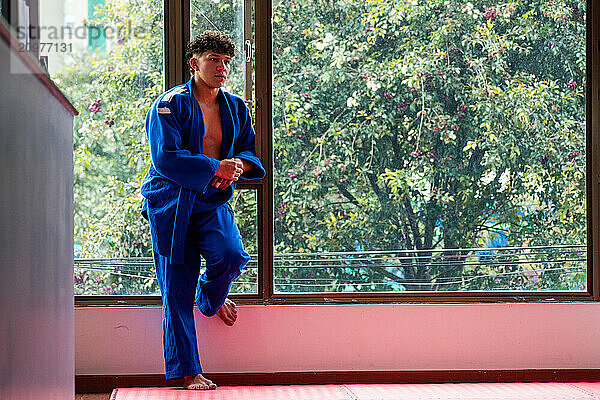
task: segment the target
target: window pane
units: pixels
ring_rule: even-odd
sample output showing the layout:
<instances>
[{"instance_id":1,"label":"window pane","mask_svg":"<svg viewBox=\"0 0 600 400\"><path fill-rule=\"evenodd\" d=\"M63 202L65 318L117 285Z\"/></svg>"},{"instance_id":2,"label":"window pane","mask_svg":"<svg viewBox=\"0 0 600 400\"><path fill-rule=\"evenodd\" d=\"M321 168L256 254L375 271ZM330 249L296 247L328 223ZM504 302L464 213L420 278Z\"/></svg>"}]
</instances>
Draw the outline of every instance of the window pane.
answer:
<instances>
[{"instance_id":1,"label":"window pane","mask_svg":"<svg viewBox=\"0 0 600 400\"><path fill-rule=\"evenodd\" d=\"M51 77L80 112L74 121L74 154L75 282L75 294L125 294L156 293L158 289L150 277L154 274L153 267L144 257L152 257L148 224L140 215L142 198L139 191L140 184L149 164L149 155L144 130L145 115L154 100L163 90L163 9L161 0L70 0L63 2L40 2L40 55L48 57L48 66ZM105 272L110 266L112 273Z\"/></svg>"},{"instance_id":2,"label":"window pane","mask_svg":"<svg viewBox=\"0 0 600 400\"><path fill-rule=\"evenodd\" d=\"M550 290L582 291L586 289L586 199L585 96L586 74L585 1L523 1L495 4L478 1L383 0L320 2L275 0L273 4L273 110L275 181L275 288L277 292L453 291Z\"/></svg>"},{"instance_id":3,"label":"window pane","mask_svg":"<svg viewBox=\"0 0 600 400\"><path fill-rule=\"evenodd\" d=\"M190 25L190 35L191 39L200 34L206 30L214 30L224 32L232 37L239 53L233 58L230 73L224 86L224 90L244 98L246 86L246 75L244 49L244 4L242 0L233 0L229 1L217 0L191 0L190 5L190 14L191 18Z\"/></svg>"},{"instance_id":4,"label":"window pane","mask_svg":"<svg viewBox=\"0 0 600 400\"><path fill-rule=\"evenodd\" d=\"M79 258L75 260L75 293L89 295L160 295L152 257L113 258L91 258L87 259ZM244 247L251 257L241 276L234 281L230 293L234 294L247 293L256 293L258 289L257 282L258 273L257 260L258 243L257 232L257 209L256 190L244 189L237 190L229 203L234 211L235 219L243 239ZM201 259L202 267L200 273L204 272L205 261Z\"/></svg>"},{"instance_id":5,"label":"window pane","mask_svg":"<svg viewBox=\"0 0 600 400\"><path fill-rule=\"evenodd\" d=\"M243 270L242 275L233 282L230 293L234 294L247 293L258 293L258 237L257 228L258 224L257 209L257 191L254 189L239 189L234 192L234 196L229 202L234 212L236 223L239 229L246 252L250 255L251 259Z\"/></svg>"}]
</instances>

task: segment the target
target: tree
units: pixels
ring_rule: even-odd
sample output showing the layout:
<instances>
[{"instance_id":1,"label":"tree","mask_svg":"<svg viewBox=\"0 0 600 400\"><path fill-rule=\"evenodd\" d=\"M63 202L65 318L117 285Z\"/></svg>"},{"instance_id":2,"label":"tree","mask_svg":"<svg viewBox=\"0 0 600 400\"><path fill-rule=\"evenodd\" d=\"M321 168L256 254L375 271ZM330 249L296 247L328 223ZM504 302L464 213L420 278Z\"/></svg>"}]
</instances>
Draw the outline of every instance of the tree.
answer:
<instances>
[{"instance_id":1,"label":"tree","mask_svg":"<svg viewBox=\"0 0 600 400\"><path fill-rule=\"evenodd\" d=\"M290 0L274 3L274 50L273 114L275 170L275 253L346 251L346 268L278 269L276 278L293 283L282 290L305 291L294 283L301 279L344 283L338 286L311 286L309 290L377 290L367 283L392 279L391 290L580 289L585 286L585 273L577 273L575 280L565 272L528 264L489 265L492 252L475 253L466 249L497 245L524 246L586 243L585 172L585 4L581 2L528 0L518 3L371 0L365 1ZM151 256L151 245L147 223L138 216L142 200L138 190L149 161L143 125L146 111L162 90L162 16L160 2L148 0L109 0L97 10L94 24L121 27L123 34L108 54L85 55L79 64L57 78L79 109L75 141L76 234L82 246L79 256L110 257ZM215 26L230 33L239 25L240 5L230 1L208 3L192 2L192 32ZM244 236L257 235L253 191L243 191L233 201L245 210L237 216ZM389 259L360 261L352 254L365 250L410 250L400 263L392 266ZM233 84L239 93L243 86L241 64ZM129 290L125 284L111 289L111 293ZM255 252L255 239L246 246ZM443 284L458 277L461 282Z\"/></svg>"},{"instance_id":2,"label":"tree","mask_svg":"<svg viewBox=\"0 0 600 400\"><path fill-rule=\"evenodd\" d=\"M400 283L412 279L426 282L490 272L488 268L465 268L464 263L454 261L452 269L431 267L431 248L458 249L447 258L458 260L467 253L461 249L485 245L499 231L512 246L540 244L585 244L584 135L585 36L584 4L537 1L491 5L483 2L433 2L373 0L366 2L278 2L275 13L274 106L276 185L276 251L337 251L413 249L416 256L394 271ZM489 281L434 289L474 289L515 286L520 282ZM569 282L547 281L543 287L562 288ZM343 282L346 271L325 270ZM427 290L431 287L406 284L405 289ZM375 273L369 279L381 278L383 272Z\"/></svg>"}]
</instances>

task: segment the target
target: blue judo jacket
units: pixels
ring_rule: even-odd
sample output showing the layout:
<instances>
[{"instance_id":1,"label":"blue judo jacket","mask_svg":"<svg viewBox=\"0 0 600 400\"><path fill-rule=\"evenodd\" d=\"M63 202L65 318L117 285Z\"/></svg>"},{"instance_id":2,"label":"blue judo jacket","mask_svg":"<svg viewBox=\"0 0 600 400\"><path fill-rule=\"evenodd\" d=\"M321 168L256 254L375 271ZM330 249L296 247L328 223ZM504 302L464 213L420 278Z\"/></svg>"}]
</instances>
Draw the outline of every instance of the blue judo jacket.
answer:
<instances>
[{"instance_id":1,"label":"blue judo jacket","mask_svg":"<svg viewBox=\"0 0 600 400\"><path fill-rule=\"evenodd\" d=\"M151 155L151 164L141 186L141 192L145 199L142 208L142 215L149 220L154 251L168 258L171 264L183 264L185 238L195 202L207 203L202 206L207 210L216 208L228 201L232 197L236 182L224 190L208 187L220 164L219 160L203 155L204 137L204 122L201 109L192 92L193 77L185 84L177 86L159 96L147 113L145 128ZM236 157L247 161L255 165L253 169L240 176L247 180L263 178L266 173L260 161L255 155L254 132L248 108L242 99L220 89L218 96L222 126L222 144L221 155L223 159ZM222 191L222 195L214 196L214 191Z\"/></svg>"}]
</instances>

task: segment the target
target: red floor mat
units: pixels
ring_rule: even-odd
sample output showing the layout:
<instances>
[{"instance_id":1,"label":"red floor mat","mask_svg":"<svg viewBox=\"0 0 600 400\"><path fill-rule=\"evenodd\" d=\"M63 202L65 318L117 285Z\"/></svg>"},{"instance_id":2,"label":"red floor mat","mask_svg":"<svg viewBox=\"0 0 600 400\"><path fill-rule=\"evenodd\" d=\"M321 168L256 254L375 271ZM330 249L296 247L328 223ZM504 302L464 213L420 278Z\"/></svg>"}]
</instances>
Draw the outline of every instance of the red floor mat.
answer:
<instances>
[{"instance_id":1,"label":"red floor mat","mask_svg":"<svg viewBox=\"0 0 600 400\"><path fill-rule=\"evenodd\" d=\"M222 400L244 400L248 399L273 400L311 400L315 399L346 400L353 398L348 396L348 392L341 385L313 385L311 386L226 386L220 387L215 390L205 391L197 391L185 390L178 388L123 388L116 389L110 400L176 400L199 399Z\"/></svg>"},{"instance_id":2,"label":"red floor mat","mask_svg":"<svg viewBox=\"0 0 600 400\"><path fill-rule=\"evenodd\" d=\"M113 393L110 400L177 400L198 399L221 400L435 400L574 400L600 400L600 383L475 383L471 384L394 384L344 385L262 386L224 386L212 391L194 391L177 388L118 388Z\"/></svg>"}]
</instances>

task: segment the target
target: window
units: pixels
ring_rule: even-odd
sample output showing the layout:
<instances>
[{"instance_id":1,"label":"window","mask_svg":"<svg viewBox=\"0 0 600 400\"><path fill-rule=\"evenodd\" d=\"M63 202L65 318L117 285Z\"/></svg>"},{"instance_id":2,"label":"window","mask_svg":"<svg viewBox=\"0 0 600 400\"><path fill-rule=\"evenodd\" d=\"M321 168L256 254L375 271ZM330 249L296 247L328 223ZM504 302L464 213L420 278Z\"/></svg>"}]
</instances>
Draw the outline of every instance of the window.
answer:
<instances>
[{"instance_id":1,"label":"window","mask_svg":"<svg viewBox=\"0 0 600 400\"><path fill-rule=\"evenodd\" d=\"M122 0L100 1L95 0L75 3L40 2L40 30L43 35L41 42L49 42L40 50L47 56L50 75L80 112L74 123L74 169L75 265L74 288L76 294L104 295L125 294L157 294L158 290L152 271L145 263L131 263L128 258L146 255L150 241L147 225L139 218L140 182L147 169L148 157L143 128L143 123L148 108L163 89L163 8L161 0Z\"/></svg>"},{"instance_id":2,"label":"window","mask_svg":"<svg viewBox=\"0 0 600 400\"><path fill-rule=\"evenodd\" d=\"M498 4L464 1L455 2L373 1L332 2L275 1L273 5L273 118L275 198L275 291L283 292L526 291L585 291L587 229L586 206L585 2L514 2Z\"/></svg>"},{"instance_id":3,"label":"window","mask_svg":"<svg viewBox=\"0 0 600 400\"><path fill-rule=\"evenodd\" d=\"M593 170L589 112L598 114L597 103L585 92L598 71L588 69L592 38L587 33L591 6L582 1L489 3L408 0L404 2L384 0L323 2L273 1L272 5L246 1L192 0L188 3L170 2L164 13L175 37L165 39L165 79L167 88L189 79L182 52L189 38L205 29L218 29L233 35L241 52L234 65L229 90L245 97L254 115L258 152L270 174L263 181L242 183L236 195L236 217L253 260L232 290L246 302L397 301L433 301L598 300L591 284L598 267L591 250L598 227L592 214L598 207L597 187L590 186ZM132 141L135 159L121 160L109 186L96 180L95 190L79 192L79 218L93 211L94 228L81 235L78 269L91 278L96 268L108 277L114 289L86 290L82 294L154 295L138 298L131 296L116 300L146 305L160 301L153 275L148 229L138 217L140 172L147 161L143 141ZM153 84L142 89L124 80L145 101L161 93L159 65L151 62L147 74ZM115 301L111 298L81 296L77 303ZM107 197L101 210L91 205L93 196ZM107 169L94 162L84 162L83 168ZM122 12L133 9L121 0ZM123 265L140 256L134 265Z\"/></svg>"},{"instance_id":4,"label":"window","mask_svg":"<svg viewBox=\"0 0 600 400\"><path fill-rule=\"evenodd\" d=\"M245 48L244 39L251 36L251 32L246 32L245 15L249 11L245 9L243 0L236 0L224 2L209 0L190 0L190 37L192 38L206 30L216 30L224 32L230 35L236 44L236 48L242 52L236 55L232 60L231 70L224 89L228 91L250 99L252 93L246 93L246 81L248 76L246 69L250 67L243 52ZM252 82L247 82L251 85Z\"/></svg>"}]
</instances>

